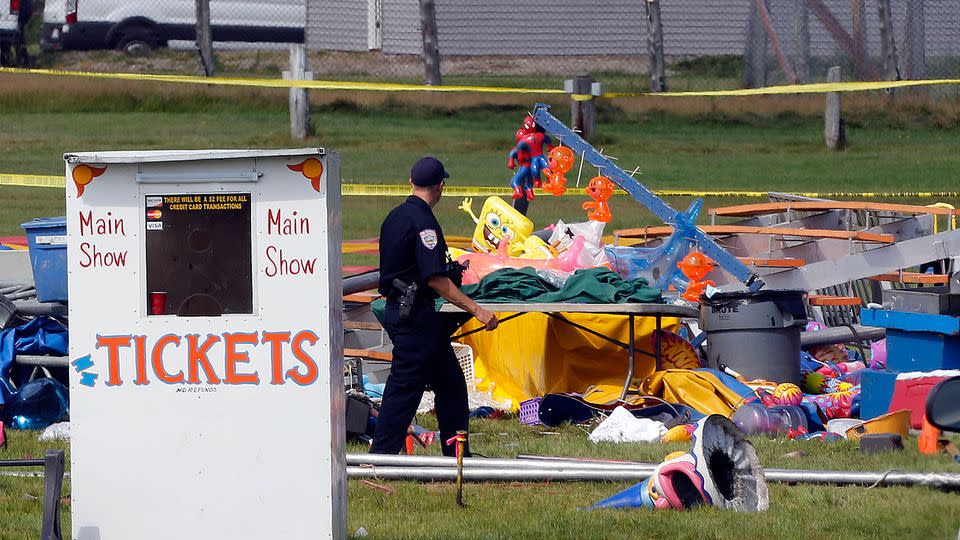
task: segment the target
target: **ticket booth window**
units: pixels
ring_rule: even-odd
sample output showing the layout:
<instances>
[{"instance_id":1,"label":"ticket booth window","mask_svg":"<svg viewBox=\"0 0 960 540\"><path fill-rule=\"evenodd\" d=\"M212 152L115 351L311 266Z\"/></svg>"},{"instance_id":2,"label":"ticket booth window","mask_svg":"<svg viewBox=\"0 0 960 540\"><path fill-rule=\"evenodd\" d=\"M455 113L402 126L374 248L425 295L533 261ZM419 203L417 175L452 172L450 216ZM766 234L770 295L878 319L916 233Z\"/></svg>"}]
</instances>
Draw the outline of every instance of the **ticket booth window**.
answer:
<instances>
[{"instance_id":1,"label":"ticket booth window","mask_svg":"<svg viewBox=\"0 0 960 540\"><path fill-rule=\"evenodd\" d=\"M194 194L145 195L146 277L147 313L152 316L167 315L188 316L215 316L253 313L251 242L251 206L249 193L198 193Z\"/></svg>"}]
</instances>

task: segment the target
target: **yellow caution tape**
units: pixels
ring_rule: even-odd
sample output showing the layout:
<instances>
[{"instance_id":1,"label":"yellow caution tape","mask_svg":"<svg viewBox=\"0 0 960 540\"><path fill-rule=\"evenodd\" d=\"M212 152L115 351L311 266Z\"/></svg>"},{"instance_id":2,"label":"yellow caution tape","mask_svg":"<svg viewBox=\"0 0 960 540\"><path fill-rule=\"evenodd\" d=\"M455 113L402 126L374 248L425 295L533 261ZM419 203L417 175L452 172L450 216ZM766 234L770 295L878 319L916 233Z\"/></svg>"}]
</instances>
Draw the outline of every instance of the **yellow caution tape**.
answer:
<instances>
[{"instance_id":1,"label":"yellow caution tape","mask_svg":"<svg viewBox=\"0 0 960 540\"><path fill-rule=\"evenodd\" d=\"M196 76L128 73L106 73L41 69L28 69L0 67L0 73L58 76L70 76L120 80L166 82L170 83L256 87L403 92L408 91L493 93L510 94L566 94L562 89L483 86L448 85L436 86L417 84L384 83L348 81L275 79L257 78L208 77ZM725 97L813 93L869 91L921 86L946 85L960 85L960 79L930 79L924 80L851 82L772 86L763 88L703 91L665 92L659 93L641 92L631 93L611 92L605 93L600 97L609 98L638 97ZM583 94L572 94L571 98L576 101L590 100L596 97Z\"/></svg>"},{"instance_id":2,"label":"yellow caution tape","mask_svg":"<svg viewBox=\"0 0 960 540\"><path fill-rule=\"evenodd\" d=\"M663 97L725 97L814 93L845 92L853 92L883 90L909 87L943 85L960 85L960 79L936 79L932 80L877 81L857 82L821 83L773 86L759 88L704 91L664 92L660 93L605 93L602 97L611 98L650 96Z\"/></svg>"},{"instance_id":3,"label":"yellow caution tape","mask_svg":"<svg viewBox=\"0 0 960 540\"><path fill-rule=\"evenodd\" d=\"M0 73L9 73L56 76L69 76L136 81L146 81L191 84L280 88L297 88L339 90L385 91L475 92L480 93L519 93L542 94L564 94L564 90L554 89L520 88L485 86L466 86L450 85L436 86L415 84L358 82L351 81L309 80L215 77L151 74L121 73L107 73L38 69L0 68Z\"/></svg>"},{"instance_id":4,"label":"yellow caution tape","mask_svg":"<svg viewBox=\"0 0 960 540\"><path fill-rule=\"evenodd\" d=\"M900 197L921 198L960 198L960 192L942 191L935 192L790 192L795 195L817 198L896 198ZM410 194L409 185L393 184L364 184L342 183L340 193L344 196L363 196L402 197ZM0 173L0 186L21 186L26 187L65 188L64 176L55 176ZM765 191L711 190L686 190L667 189L652 191L659 196L692 197L735 197L750 198L767 197L769 193ZM444 190L445 195L455 197L467 197L510 196L513 191L511 187L487 186L448 186ZM569 188L564 196L586 196L585 188ZM627 195L625 191L617 189L614 195Z\"/></svg>"},{"instance_id":5,"label":"yellow caution tape","mask_svg":"<svg viewBox=\"0 0 960 540\"><path fill-rule=\"evenodd\" d=\"M55 188L65 188L65 180L63 176L25 175L27 174L6 174L0 173L0 185L13 186L38 187Z\"/></svg>"}]
</instances>

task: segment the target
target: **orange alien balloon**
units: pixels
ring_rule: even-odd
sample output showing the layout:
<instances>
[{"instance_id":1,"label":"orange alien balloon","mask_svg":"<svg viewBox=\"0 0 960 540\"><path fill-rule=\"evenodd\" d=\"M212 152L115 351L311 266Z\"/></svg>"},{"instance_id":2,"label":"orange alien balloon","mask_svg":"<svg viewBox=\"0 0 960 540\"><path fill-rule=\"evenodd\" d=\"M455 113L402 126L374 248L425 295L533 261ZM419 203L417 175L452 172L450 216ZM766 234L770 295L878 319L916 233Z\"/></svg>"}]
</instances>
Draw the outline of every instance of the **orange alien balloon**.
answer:
<instances>
[{"instance_id":1,"label":"orange alien balloon","mask_svg":"<svg viewBox=\"0 0 960 540\"><path fill-rule=\"evenodd\" d=\"M612 218L612 214L608 202L609 198L613 195L614 185L607 177L602 176L598 176L591 179L586 190L587 194L594 200L583 203L583 209L588 210L587 217L590 220L608 223Z\"/></svg>"},{"instance_id":2,"label":"orange alien balloon","mask_svg":"<svg viewBox=\"0 0 960 540\"><path fill-rule=\"evenodd\" d=\"M566 191L566 179L564 174L572 169L575 158L573 151L568 147L559 146L552 149L548 155L548 168L544 170L547 181L541 186L544 190L556 196L562 196Z\"/></svg>"},{"instance_id":3,"label":"orange alien balloon","mask_svg":"<svg viewBox=\"0 0 960 540\"><path fill-rule=\"evenodd\" d=\"M713 269L716 264L710 257L697 251L692 251L676 264L681 271L690 281L682 297L687 300L693 302L697 302L699 298L705 291L708 285L712 286L716 285L714 281L704 279Z\"/></svg>"}]
</instances>

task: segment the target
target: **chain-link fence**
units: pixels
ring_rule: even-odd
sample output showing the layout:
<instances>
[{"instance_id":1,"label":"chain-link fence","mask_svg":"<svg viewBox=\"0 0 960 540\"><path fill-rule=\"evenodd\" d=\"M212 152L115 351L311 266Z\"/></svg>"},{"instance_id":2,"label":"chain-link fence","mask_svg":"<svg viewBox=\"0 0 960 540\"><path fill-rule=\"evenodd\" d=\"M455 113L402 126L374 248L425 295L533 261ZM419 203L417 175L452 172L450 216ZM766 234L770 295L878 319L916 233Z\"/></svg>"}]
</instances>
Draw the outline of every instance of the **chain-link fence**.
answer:
<instances>
[{"instance_id":1,"label":"chain-link fence","mask_svg":"<svg viewBox=\"0 0 960 540\"><path fill-rule=\"evenodd\" d=\"M290 66L290 43L307 43L310 70L320 79L423 83L425 79L423 4L435 4L435 25L443 83L560 88L563 80L589 71L610 90L637 91L649 89L650 50L659 48L667 63L662 75L671 90L728 88L824 80L828 66L841 65L845 80L960 77L960 0L591 0L530 0L521 4L511 0L208 0L215 75L277 77ZM45 0L34 0L34 17L26 34L38 67L115 72L202 74L196 40L198 0ZM659 21L663 43L648 38ZM659 17L647 18L653 5Z\"/></svg>"},{"instance_id":2,"label":"chain-link fence","mask_svg":"<svg viewBox=\"0 0 960 540\"><path fill-rule=\"evenodd\" d=\"M823 81L829 66L840 66L846 80L884 80L938 78L956 78L960 73L960 1L950 0L750 0L745 18L742 81L745 86L760 86L785 83Z\"/></svg>"}]
</instances>

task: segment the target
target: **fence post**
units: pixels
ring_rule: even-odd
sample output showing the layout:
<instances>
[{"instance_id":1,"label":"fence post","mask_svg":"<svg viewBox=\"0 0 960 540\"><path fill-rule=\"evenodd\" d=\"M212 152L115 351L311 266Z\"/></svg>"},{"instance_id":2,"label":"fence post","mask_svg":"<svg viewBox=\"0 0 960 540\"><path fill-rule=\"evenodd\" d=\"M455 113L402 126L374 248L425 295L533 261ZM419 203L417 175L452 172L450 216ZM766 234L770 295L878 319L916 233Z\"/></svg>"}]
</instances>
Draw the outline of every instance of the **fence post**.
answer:
<instances>
[{"instance_id":1,"label":"fence post","mask_svg":"<svg viewBox=\"0 0 960 540\"><path fill-rule=\"evenodd\" d=\"M746 32L746 40L743 58L742 75L742 86L749 88L759 88L766 85L767 52L767 35L760 19L759 10L755 2L750 2L750 12Z\"/></svg>"},{"instance_id":2,"label":"fence post","mask_svg":"<svg viewBox=\"0 0 960 540\"><path fill-rule=\"evenodd\" d=\"M826 95L825 118L825 127L824 134L827 148L833 150L841 150L845 148L846 142L844 125L841 112L840 99L840 94L837 92L828 92ZM838 65L828 70L827 83L841 82L841 69Z\"/></svg>"},{"instance_id":3,"label":"fence post","mask_svg":"<svg viewBox=\"0 0 960 540\"><path fill-rule=\"evenodd\" d=\"M436 14L434 0L420 0L420 19L423 47L423 58L424 62L426 85L441 86L442 84L440 65L440 53L438 43L438 35L436 23Z\"/></svg>"},{"instance_id":4,"label":"fence post","mask_svg":"<svg viewBox=\"0 0 960 540\"><path fill-rule=\"evenodd\" d=\"M901 78L897 63L897 59L890 4L890 0L877 0L881 25L881 36L882 52L884 59L884 80L900 80Z\"/></svg>"},{"instance_id":5,"label":"fence post","mask_svg":"<svg viewBox=\"0 0 960 540\"><path fill-rule=\"evenodd\" d=\"M590 74L577 76L572 82L571 94L572 98L571 109L571 128L579 132L584 139L589 140L593 137L596 131L596 111L594 97L594 79Z\"/></svg>"},{"instance_id":6,"label":"fence post","mask_svg":"<svg viewBox=\"0 0 960 540\"><path fill-rule=\"evenodd\" d=\"M866 5L864 0L853 0L851 3L852 31L851 35L853 44L853 52L854 60L859 66L869 60L866 57Z\"/></svg>"},{"instance_id":7,"label":"fence post","mask_svg":"<svg viewBox=\"0 0 960 540\"><path fill-rule=\"evenodd\" d=\"M44 496L40 540L62 540L60 503L61 503L63 479L65 467L64 451L60 450L46 450L44 465Z\"/></svg>"},{"instance_id":8,"label":"fence post","mask_svg":"<svg viewBox=\"0 0 960 540\"><path fill-rule=\"evenodd\" d=\"M290 125L292 137L299 140L304 140L311 132L309 116L309 97L308 90L304 88L289 88ZM283 71L283 78L293 80L313 80L313 73L308 71L308 58L305 44L292 44L290 48L290 71Z\"/></svg>"},{"instance_id":9,"label":"fence post","mask_svg":"<svg viewBox=\"0 0 960 540\"><path fill-rule=\"evenodd\" d=\"M924 0L911 0L906 7L906 29L905 34L906 75L907 79L918 80L926 78L925 45L925 13Z\"/></svg>"},{"instance_id":10,"label":"fence post","mask_svg":"<svg viewBox=\"0 0 960 540\"><path fill-rule=\"evenodd\" d=\"M798 84L799 80L795 72L789 62L782 48L767 5L766 0L755 0L754 4L756 5L759 18L776 59L782 70L789 84Z\"/></svg>"},{"instance_id":11,"label":"fence post","mask_svg":"<svg viewBox=\"0 0 960 540\"><path fill-rule=\"evenodd\" d=\"M801 83L806 83L810 82L810 45L809 22L809 12L805 0L795 0L793 13L794 17L793 26L795 34L795 39L794 44L795 52L794 63L796 67L796 74Z\"/></svg>"},{"instance_id":12,"label":"fence post","mask_svg":"<svg viewBox=\"0 0 960 540\"><path fill-rule=\"evenodd\" d=\"M209 0L196 0L196 44L199 53L201 66L206 77L210 77L214 75L214 61L212 45L212 35L210 25L210 17Z\"/></svg>"},{"instance_id":13,"label":"fence post","mask_svg":"<svg viewBox=\"0 0 960 540\"><path fill-rule=\"evenodd\" d=\"M665 78L665 62L664 57L663 34L660 5L660 0L644 0L648 23L648 46L650 77L650 92L664 92L668 90Z\"/></svg>"}]
</instances>

